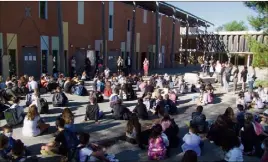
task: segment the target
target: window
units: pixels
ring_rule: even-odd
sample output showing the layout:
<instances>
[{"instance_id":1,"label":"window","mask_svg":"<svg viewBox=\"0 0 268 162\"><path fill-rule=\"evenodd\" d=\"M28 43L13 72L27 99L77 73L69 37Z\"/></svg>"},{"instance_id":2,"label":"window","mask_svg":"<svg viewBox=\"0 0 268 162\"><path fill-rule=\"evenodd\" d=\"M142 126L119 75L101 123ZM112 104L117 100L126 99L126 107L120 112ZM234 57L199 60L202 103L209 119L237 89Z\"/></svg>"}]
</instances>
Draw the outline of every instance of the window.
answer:
<instances>
[{"instance_id":1,"label":"window","mask_svg":"<svg viewBox=\"0 0 268 162\"><path fill-rule=\"evenodd\" d=\"M127 31L130 31L131 26L130 25L130 20L127 20Z\"/></svg>"},{"instance_id":2,"label":"window","mask_svg":"<svg viewBox=\"0 0 268 162\"><path fill-rule=\"evenodd\" d=\"M109 28L112 29L113 27L113 19L112 15L109 15Z\"/></svg>"},{"instance_id":3,"label":"window","mask_svg":"<svg viewBox=\"0 0 268 162\"><path fill-rule=\"evenodd\" d=\"M147 10L144 10L143 15L143 23L145 23L146 25L147 21Z\"/></svg>"},{"instance_id":4,"label":"window","mask_svg":"<svg viewBox=\"0 0 268 162\"><path fill-rule=\"evenodd\" d=\"M39 4L39 17L42 19L48 19L47 8L47 1L40 1Z\"/></svg>"},{"instance_id":5,"label":"window","mask_svg":"<svg viewBox=\"0 0 268 162\"><path fill-rule=\"evenodd\" d=\"M9 74L10 78L12 75L16 75L17 74L16 67L16 50L14 49L9 49L8 51L10 56L9 65Z\"/></svg>"},{"instance_id":6,"label":"window","mask_svg":"<svg viewBox=\"0 0 268 162\"><path fill-rule=\"evenodd\" d=\"M53 57L53 69L56 68L54 69L58 71L58 50L54 50L52 51Z\"/></svg>"},{"instance_id":7,"label":"window","mask_svg":"<svg viewBox=\"0 0 268 162\"><path fill-rule=\"evenodd\" d=\"M84 1L78 1L78 24L84 24Z\"/></svg>"}]
</instances>

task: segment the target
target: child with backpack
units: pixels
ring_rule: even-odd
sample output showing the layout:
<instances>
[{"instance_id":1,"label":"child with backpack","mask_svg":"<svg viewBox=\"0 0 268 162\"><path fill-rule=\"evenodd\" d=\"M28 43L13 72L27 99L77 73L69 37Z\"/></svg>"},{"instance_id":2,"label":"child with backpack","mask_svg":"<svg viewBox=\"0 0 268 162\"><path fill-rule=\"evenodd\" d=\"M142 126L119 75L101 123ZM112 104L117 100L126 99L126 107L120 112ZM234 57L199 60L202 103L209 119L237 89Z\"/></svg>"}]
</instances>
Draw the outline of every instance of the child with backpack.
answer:
<instances>
[{"instance_id":1,"label":"child with backpack","mask_svg":"<svg viewBox=\"0 0 268 162\"><path fill-rule=\"evenodd\" d=\"M73 88L73 92L75 95L82 96L86 95L87 91L84 86L84 81L80 81L82 82L79 82L79 84Z\"/></svg>"},{"instance_id":2,"label":"child with backpack","mask_svg":"<svg viewBox=\"0 0 268 162\"><path fill-rule=\"evenodd\" d=\"M105 157L105 153L103 151L99 146L95 144L91 144L89 143L90 137L91 136L87 133L80 133L79 136L79 144L77 148L78 148L77 153L77 161L82 162L86 162L88 161L93 162L101 160L101 161L106 162L110 162L110 160Z\"/></svg>"},{"instance_id":3,"label":"child with backpack","mask_svg":"<svg viewBox=\"0 0 268 162\"><path fill-rule=\"evenodd\" d=\"M78 146L79 142L77 137L76 134L64 128L65 124L65 123L63 119L62 118L58 118L56 122L57 128L59 133L58 133L53 141L41 147L41 151L40 151L42 155L53 155L58 154L69 157L67 156L72 154L71 152Z\"/></svg>"},{"instance_id":4,"label":"child with backpack","mask_svg":"<svg viewBox=\"0 0 268 162\"><path fill-rule=\"evenodd\" d=\"M68 99L66 95L62 92L61 88L58 86L56 89L56 91L53 96L52 99L52 103L54 107L61 107L66 106L67 102L68 104Z\"/></svg>"},{"instance_id":5,"label":"child with backpack","mask_svg":"<svg viewBox=\"0 0 268 162\"><path fill-rule=\"evenodd\" d=\"M6 125L1 129L3 129L3 133L8 139L8 143L6 149L3 150L8 153L9 153L13 147L15 142L15 141L12 136L13 132L13 130L10 126Z\"/></svg>"},{"instance_id":6,"label":"child with backpack","mask_svg":"<svg viewBox=\"0 0 268 162\"><path fill-rule=\"evenodd\" d=\"M13 105L8 109L4 111L5 118L7 122L10 126L14 126L19 124L22 123L23 120L25 115L24 113L24 109L23 107L19 105L20 99L16 97L12 99L13 101Z\"/></svg>"}]
</instances>

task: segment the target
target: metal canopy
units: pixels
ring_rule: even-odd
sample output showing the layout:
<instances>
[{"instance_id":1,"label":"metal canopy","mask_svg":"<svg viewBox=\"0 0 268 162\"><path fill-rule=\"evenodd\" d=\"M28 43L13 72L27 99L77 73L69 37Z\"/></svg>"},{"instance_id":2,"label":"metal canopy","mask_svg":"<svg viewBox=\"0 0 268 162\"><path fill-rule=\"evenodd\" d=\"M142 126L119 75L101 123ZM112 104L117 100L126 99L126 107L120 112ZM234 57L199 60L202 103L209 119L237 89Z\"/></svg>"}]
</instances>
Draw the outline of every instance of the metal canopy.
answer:
<instances>
[{"instance_id":1,"label":"metal canopy","mask_svg":"<svg viewBox=\"0 0 268 162\"><path fill-rule=\"evenodd\" d=\"M212 25L214 26L214 24L210 22L196 16L190 13L172 5L168 3L161 1L159 1L159 12L162 14L169 16L173 16L174 13L175 18L180 20L181 22L181 26L186 26L187 21L189 23L189 27L193 27L200 26L204 27ZM156 10L156 2L154 1L135 1L135 3L137 7L142 8L146 10L155 12ZM120 1L126 4L133 5L133 3L134 1ZM174 12L175 9L175 14Z\"/></svg>"}]
</instances>

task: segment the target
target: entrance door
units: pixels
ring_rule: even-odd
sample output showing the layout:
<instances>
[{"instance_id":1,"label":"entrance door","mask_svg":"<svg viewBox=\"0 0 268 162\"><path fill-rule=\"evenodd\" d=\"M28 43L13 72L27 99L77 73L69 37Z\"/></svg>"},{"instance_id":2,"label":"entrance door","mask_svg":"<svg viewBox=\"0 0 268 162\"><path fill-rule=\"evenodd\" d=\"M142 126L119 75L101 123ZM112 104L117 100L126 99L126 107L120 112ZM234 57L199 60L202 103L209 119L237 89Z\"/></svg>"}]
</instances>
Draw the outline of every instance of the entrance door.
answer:
<instances>
[{"instance_id":1,"label":"entrance door","mask_svg":"<svg viewBox=\"0 0 268 162\"><path fill-rule=\"evenodd\" d=\"M40 73L37 62L37 48L33 47L24 47L22 48L23 58L24 58L23 61L23 74L27 74L29 76L35 76L33 77L38 78Z\"/></svg>"},{"instance_id":2,"label":"entrance door","mask_svg":"<svg viewBox=\"0 0 268 162\"><path fill-rule=\"evenodd\" d=\"M119 51L109 51L108 54L108 63L107 65L111 71L116 72L117 70L117 60L120 55L121 55Z\"/></svg>"},{"instance_id":3,"label":"entrance door","mask_svg":"<svg viewBox=\"0 0 268 162\"><path fill-rule=\"evenodd\" d=\"M86 55L85 51L83 51L79 49L77 49L75 54L74 54L76 62L76 72L79 76L80 75L83 73L85 64L86 56Z\"/></svg>"},{"instance_id":4,"label":"entrance door","mask_svg":"<svg viewBox=\"0 0 268 162\"><path fill-rule=\"evenodd\" d=\"M16 67L16 50L14 49L9 49L9 54L10 58L9 63L9 76L12 77L12 75L16 75L17 74Z\"/></svg>"}]
</instances>

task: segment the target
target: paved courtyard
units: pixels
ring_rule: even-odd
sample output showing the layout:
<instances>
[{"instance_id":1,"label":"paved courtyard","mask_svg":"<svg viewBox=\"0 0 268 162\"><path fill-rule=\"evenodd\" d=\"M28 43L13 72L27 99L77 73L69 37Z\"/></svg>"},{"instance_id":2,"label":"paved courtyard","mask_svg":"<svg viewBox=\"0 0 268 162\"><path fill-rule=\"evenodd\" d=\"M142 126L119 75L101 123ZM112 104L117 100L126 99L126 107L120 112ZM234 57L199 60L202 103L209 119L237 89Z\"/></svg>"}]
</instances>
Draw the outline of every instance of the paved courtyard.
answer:
<instances>
[{"instance_id":1,"label":"paved courtyard","mask_svg":"<svg viewBox=\"0 0 268 162\"><path fill-rule=\"evenodd\" d=\"M70 102L68 106L71 109L75 116L75 123L77 130L89 132L91 136L91 141L98 142L109 139L118 137L123 135L125 131L126 121L116 121L111 118L110 110L108 102L100 103L99 104L101 111L105 112L106 116L98 125L94 123L94 121L83 122L87 101L88 103L88 96L82 97L71 95L67 95ZM21 126L14 129L14 139L21 139L26 144L33 155L37 155L40 159L39 161L56 162L60 159L53 157L41 157L39 152L41 145L47 143L53 139L52 133L56 131L55 124L55 120L60 114L63 108L53 108L51 104L52 94L45 94L41 97L46 98L50 105L50 114L42 115L43 119L52 126L48 134L37 137L28 138L21 135ZM107 148L107 152L110 153L115 154L118 159L123 162L128 161L134 162L141 161L147 161L147 150L141 150L136 146L131 145L121 140L116 140L113 145ZM190 93L192 94L181 95L179 99L180 104L177 106L179 114L173 117L180 128L180 137L182 138L188 131L185 125L185 122L190 120L191 114L196 109L196 103L192 101L192 97L199 94ZM234 93L222 94L217 89L216 93L217 97L216 98L215 104L204 106L204 112L208 119L215 119L219 114L224 112L226 108L230 106L234 108L235 106L235 97ZM206 140L202 154L198 161L210 161L221 160L223 156L222 150ZM182 155L180 147L176 149L172 149L171 157L164 161L179 161ZM137 101L127 101L123 103L131 110L134 108ZM245 157L245 161L259 161L258 159L250 157ZM177 70L179 74L186 72L185 67ZM1 120L1 126L5 124L5 120ZM173 69L172 74L176 74L176 70ZM22 101L20 105L24 105L25 101ZM169 69L165 71L169 73ZM141 122L145 124L145 121ZM164 74L165 70L163 70ZM27 111L26 107L25 111Z\"/></svg>"}]
</instances>

